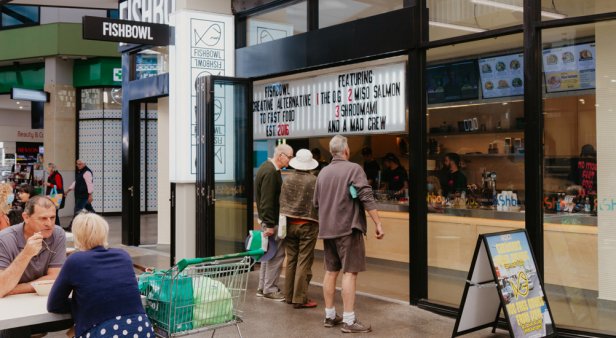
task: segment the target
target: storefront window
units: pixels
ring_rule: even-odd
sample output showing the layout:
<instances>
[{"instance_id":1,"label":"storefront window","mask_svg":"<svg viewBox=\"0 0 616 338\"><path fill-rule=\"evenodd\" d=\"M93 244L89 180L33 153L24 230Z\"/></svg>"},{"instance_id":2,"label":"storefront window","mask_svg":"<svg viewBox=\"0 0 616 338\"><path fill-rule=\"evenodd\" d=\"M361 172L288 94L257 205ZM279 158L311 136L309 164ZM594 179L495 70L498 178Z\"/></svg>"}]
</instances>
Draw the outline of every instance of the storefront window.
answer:
<instances>
[{"instance_id":1,"label":"storefront window","mask_svg":"<svg viewBox=\"0 0 616 338\"><path fill-rule=\"evenodd\" d=\"M134 59L135 69L135 80L143 79L146 78L169 72L169 59L168 46L156 47L151 49L143 50L136 54Z\"/></svg>"},{"instance_id":2,"label":"storefront window","mask_svg":"<svg viewBox=\"0 0 616 338\"><path fill-rule=\"evenodd\" d=\"M459 305L476 243L479 234L504 231L524 228L524 142L523 138L524 120L522 35L513 35L492 39L428 50L427 84L428 114L428 211L428 299L455 306Z\"/></svg>"},{"instance_id":3,"label":"storefront window","mask_svg":"<svg viewBox=\"0 0 616 338\"><path fill-rule=\"evenodd\" d=\"M430 33L429 37L431 41L480 32L522 24L523 12L522 0L428 0Z\"/></svg>"},{"instance_id":4,"label":"storefront window","mask_svg":"<svg viewBox=\"0 0 616 338\"><path fill-rule=\"evenodd\" d=\"M322 28L380 14L403 8L403 0L390 0L386 1L380 0L337 0L335 1L319 1L319 28Z\"/></svg>"},{"instance_id":5,"label":"storefront window","mask_svg":"<svg viewBox=\"0 0 616 338\"><path fill-rule=\"evenodd\" d=\"M573 0L542 0L541 2L544 15L542 15L542 19L546 21L562 18L582 16L612 12L616 11L616 2L609 0L587 0L583 1ZM555 13L557 15L545 15L545 12Z\"/></svg>"},{"instance_id":6,"label":"storefront window","mask_svg":"<svg viewBox=\"0 0 616 338\"><path fill-rule=\"evenodd\" d=\"M28 26L35 25L39 24L39 17L40 11L38 6L9 5L4 5L0 7L1 18L0 21L0 28L12 28L20 26Z\"/></svg>"},{"instance_id":7,"label":"storefront window","mask_svg":"<svg viewBox=\"0 0 616 338\"><path fill-rule=\"evenodd\" d=\"M278 132L284 133L284 141L296 151L303 148L311 150L314 158L319 161L319 168L327 167L332 159L328 144L334 135L341 134L347 137L350 150L350 161L362 166L372 187L380 217L387 235L381 240L374 239L374 222L368 217L368 237L366 241L367 271L358 278L357 290L405 301L409 300L409 219L408 184L409 152L405 95L406 57L396 57L369 62L297 74L290 77L266 79L255 82L253 87L254 127L254 173L268 157L272 157L277 142L281 142ZM322 242L318 241L313 280L320 281L323 277ZM388 280L387 286L383 287L382 280ZM283 180L286 174L290 169L283 171Z\"/></svg>"},{"instance_id":8,"label":"storefront window","mask_svg":"<svg viewBox=\"0 0 616 338\"><path fill-rule=\"evenodd\" d=\"M594 330L611 334L616 334L616 324L613 320L616 306L616 268L612 261L616 236L614 180L610 178L616 167L616 153L613 148L615 122L613 108L616 101L613 94L616 89L616 74L613 56L616 51L612 42L616 21L546 30L542 31L544 86L544 209L545 277L546 289L556 323L570 327ZM561 1L556 2L560 9Z\"/></svg>"},{"instance_id":9,"label":"storefront window","mask_svg":"<svg viewBox=\"0 0 616 338\"><path fill-rule=\"evenodd\" d=\"M297 34L304 33L307 31L307 5L305 1L299 3L281 8L262 14L250 17L247 24L248 42L249 46L263 43L283 38Z\"/></svg>"}]
</instances>

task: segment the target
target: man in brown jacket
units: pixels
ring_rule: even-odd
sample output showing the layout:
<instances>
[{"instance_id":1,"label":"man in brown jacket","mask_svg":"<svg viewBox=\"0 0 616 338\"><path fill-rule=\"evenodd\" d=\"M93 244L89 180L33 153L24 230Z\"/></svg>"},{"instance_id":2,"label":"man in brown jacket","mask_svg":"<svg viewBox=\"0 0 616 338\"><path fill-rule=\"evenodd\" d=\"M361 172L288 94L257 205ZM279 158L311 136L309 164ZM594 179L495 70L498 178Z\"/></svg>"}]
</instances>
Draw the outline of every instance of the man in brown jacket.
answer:
<instances>
[{"instance_id":1,"label":"man in brown jacket","mask_svg":"<svg viewBox=\"0 0 616 338\"><path fill-rule=\"evenodd\" d=\"M372 189L361 166L355 163L348 161L350 153L346 137L335 135L329 145L333 159L331 163L321 171L317 179L313 203L318 210L320 227L319 232L319 238L323 239L325 264L326 271L323 284L326 317L324 321L324 327L332 327L342 322L342 332L351 333L371 332L371 326L360 323L355 317L354 306L357 274L361 271L365 271L365 251L364 236L367 232L367 225L365 211L367 211L376 225L375 234L377 239L382 239L384 234L373 195ZM343 273L342 282L342 294L344 310L342 318L335 313L334 301L336 280L341 269Z\"/></svg>"},{"instance_id":2,"label":"man in brown jacket","mask_svg":"<svg viewBox=\"0 0 616 338\"><path fill-rule=\"evenodd\" d=\"M281 144L276 147L272 158L265 161L259 168L255 176L256 200L256 204L258 212L258 218L263 230L264 235L268 237L274 236L275 240L269 242L275 244L268 248L268 252L262 259L257 296L279 301L284 301L285 297L279 290L278 285L278 281L285 255L284 241L276 238L276 229L279 219L280 201L279 203L282 182L281 169L289 165L290 158L293 158L293 150L288 144Z\"/></svg>"}]
</instances>

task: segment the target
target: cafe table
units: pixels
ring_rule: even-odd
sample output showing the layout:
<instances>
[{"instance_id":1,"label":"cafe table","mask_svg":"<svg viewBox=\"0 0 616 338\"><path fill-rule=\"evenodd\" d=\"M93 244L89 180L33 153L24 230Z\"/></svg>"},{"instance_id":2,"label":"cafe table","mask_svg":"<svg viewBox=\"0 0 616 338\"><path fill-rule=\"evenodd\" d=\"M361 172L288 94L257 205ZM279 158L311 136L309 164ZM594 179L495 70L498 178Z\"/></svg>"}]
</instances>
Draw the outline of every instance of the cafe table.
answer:
<instances>
[{"instance_id":1,"label":"cafe table","mask_svg":"<svg viewBox=\"0 0 616 338\"><path fill-rule=\"evenodd\" d=\"M19 327L24 327L37 324L59 321L72 318L70 314L61 314L49 313L47 310L47 296L40 296L35 293L12 295L0 298L0 330Z\"/></svg>"}]
</instances>

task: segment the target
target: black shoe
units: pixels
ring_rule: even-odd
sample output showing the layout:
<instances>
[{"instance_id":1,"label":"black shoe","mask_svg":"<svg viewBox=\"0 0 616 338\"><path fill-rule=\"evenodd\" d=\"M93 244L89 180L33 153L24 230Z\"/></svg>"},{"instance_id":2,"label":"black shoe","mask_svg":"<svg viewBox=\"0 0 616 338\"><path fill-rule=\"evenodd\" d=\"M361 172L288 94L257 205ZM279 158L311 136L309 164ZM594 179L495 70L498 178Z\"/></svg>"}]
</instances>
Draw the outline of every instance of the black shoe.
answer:
<instances>
[{"instance_id":1,"label":"black shoe","mask_svg":"<svg viewBox=\"0 0 616 338\"><path fill-rule=\"evenodd\" d=\"M340 324L341 323L342 323L343 318L340 316L336 314L335 319L325 318L324 323L324 327L330 328Z\"/></svg>"}]
</instances>

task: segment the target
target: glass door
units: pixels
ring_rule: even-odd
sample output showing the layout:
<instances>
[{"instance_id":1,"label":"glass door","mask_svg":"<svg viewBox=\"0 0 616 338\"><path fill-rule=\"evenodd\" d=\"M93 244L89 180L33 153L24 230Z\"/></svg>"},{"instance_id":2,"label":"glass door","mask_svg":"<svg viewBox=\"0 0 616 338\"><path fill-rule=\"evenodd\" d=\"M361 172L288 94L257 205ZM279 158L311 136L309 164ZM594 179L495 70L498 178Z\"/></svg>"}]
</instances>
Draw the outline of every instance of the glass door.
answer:
<instances>
[{"instance_id":1,"label":"glass door","mask_svg":"<svg viewBox=\"0 0 616 338\"><path fill-rule=\"evenodd\" d=\"M244 241L249 229L252 225L253 212L252 199L252 122L250 106L252 98L252 85L249 80L215 76L199 77L196 82L197 102L196 111L197 129L196 136L197 152L196 161L197 173L196 196L196 250L197 258L244 251Z\"/></svg>"}]
</instances>

